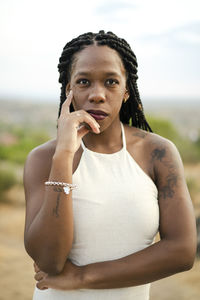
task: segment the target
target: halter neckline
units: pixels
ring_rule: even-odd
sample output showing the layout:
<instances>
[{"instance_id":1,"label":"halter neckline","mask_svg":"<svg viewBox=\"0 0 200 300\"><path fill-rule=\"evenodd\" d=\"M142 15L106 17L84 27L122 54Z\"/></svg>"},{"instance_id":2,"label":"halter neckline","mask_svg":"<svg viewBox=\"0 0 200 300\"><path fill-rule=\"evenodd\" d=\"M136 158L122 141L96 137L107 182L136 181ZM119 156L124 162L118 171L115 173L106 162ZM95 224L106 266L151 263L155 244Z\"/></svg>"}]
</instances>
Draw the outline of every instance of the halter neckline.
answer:
<instances>
[{"instance_id":1,"label":"halter neckline","mask_svg":"<svg viewBox=\"0 0 200 300\"><path fill-rule=\"evenodd\" d=\"M119 151L112 153L102 153L93 151L87 148L84 144L83 140L81 140L81 146L84 151L87 150L85 151L89 151L98 155L103 155L107 156L105 155L111 156L109 155L114 155L122 151L126 150L126 141L124 129L124 126L122 122L120 122L121 128L122 138L122 142L123 146L122 147Z\"/></svg>"}]
</instances>

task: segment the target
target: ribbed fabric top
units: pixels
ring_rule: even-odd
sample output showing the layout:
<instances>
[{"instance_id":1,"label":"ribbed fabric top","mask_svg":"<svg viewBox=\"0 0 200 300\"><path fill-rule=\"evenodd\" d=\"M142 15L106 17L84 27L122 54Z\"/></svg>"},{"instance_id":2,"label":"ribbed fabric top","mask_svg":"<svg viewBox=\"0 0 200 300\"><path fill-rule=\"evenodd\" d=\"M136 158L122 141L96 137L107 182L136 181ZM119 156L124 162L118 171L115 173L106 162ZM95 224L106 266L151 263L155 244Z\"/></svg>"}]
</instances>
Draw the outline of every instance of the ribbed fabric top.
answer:
<instances>
[{"instance_id":1,"label":"ribbed fabric top","mask_svg":"<svg viewBox=\"0 0 200 300\"><path fill-rule=\"evenodd\" d=\"M126 149L126 140L123 126L121 123L123 148L117 152L110 154L97 153L90 150L82 143L83 152L78 167L73 175L73 183L79 187L72 192L73 201L74 223L74 238L72 248L69 255L69 259L77 265L84 265L96 262L118 259L143 249L151 245L158 230L159 222L159 210L157 198L158 194L157 188L152 180L140 167ZM50 289L42 291L35 289L34 299L79 300L96 300L100 299L109 300L149 300L149 284L139 286L124 288L96 290L86 289L71 291L61 291Z\"/></svg>"}]
</instances>

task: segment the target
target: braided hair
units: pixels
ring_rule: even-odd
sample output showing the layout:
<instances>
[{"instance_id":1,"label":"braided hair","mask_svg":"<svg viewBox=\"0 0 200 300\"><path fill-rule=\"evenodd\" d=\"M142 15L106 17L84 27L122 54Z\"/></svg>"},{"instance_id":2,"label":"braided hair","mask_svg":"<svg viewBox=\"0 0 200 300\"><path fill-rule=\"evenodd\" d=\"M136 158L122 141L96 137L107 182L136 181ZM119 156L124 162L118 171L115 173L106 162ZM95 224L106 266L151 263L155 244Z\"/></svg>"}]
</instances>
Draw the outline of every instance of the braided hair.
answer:
<instances>
[{"instance_id":1,"label":"braided hair","mask_svg":"<svg viewBox=\"0 0 200 300\"><path fill-rule=\"evenodd\" d=\"M60 74L59 79L59 83L61 83L60 105L59 110L58 116L60 116L61 109L62 105L66 98L65 91L66 93L66 86L70 80L70 76L73 62L74 62L74 54L82 50L88 46L96 43L99 46L107 46L117 51L121 58L125 68L127 75L127 85L129 93L129 99L124 103L123 101L120 111L120 119L122 123L128 124L142 129L148 131L152 132L151 128L147 122L144 114L143 107L140 97L137 84L136 82L138 78L137 73L137 66L138 68L137 60L135 55L131 49L130 45L124 39L117 37L114 33L110 32L105 33L102 29L99 33L95 33L89 32L81 35L67 43L64 47L60 59L59 58L58 70ZM74 111L73 105L71 103L70 108L70 112Z\"/></svg>"}]
</instances>

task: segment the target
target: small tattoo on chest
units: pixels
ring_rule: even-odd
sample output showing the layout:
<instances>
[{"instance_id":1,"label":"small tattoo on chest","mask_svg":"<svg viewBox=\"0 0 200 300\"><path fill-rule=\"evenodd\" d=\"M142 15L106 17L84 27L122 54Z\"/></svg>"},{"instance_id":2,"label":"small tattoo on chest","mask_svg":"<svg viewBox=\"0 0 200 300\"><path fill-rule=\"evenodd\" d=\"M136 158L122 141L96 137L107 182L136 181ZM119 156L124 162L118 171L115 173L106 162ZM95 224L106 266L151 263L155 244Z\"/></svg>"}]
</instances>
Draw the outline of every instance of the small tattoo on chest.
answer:
<instances>
[{"instance_id":1,"label":"small tattoo on chest","mask_svg":"<svg viewBox=\"0 0 200 300\"><path fill-rule=\"evenodd\" d=\"M133 136L136 136L144 139L146 137L147 133L141 131L137 131L139 132L133 133Z\"/></svg>"}]
</instances>

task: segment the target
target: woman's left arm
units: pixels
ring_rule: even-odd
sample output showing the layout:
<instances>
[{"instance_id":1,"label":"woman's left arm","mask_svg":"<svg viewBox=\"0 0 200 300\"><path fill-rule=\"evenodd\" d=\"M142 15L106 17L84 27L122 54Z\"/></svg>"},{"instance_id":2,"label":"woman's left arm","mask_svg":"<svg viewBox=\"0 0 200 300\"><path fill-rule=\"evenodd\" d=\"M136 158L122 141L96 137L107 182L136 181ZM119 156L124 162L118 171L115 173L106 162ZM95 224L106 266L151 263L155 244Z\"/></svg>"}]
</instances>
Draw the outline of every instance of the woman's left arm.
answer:
<instances>
[{"instance_id":1,"label":"woman's left arm","mask_svg":"<svg viewBox=\"0 0 200 300\"><path fill-rule=\"evenodd\" d=\"M73 274L73 281L77 277L77 283L76 288L97 289L106 289L135 286L145 284L192 268L196 252L196 230L195 219L192 204L185 180L184 175L184 170L180 156L175 146L167 140L163 139L153 144L151 151L151 159L154 167L155 179L158 190L158 197L160 213L160 219L159 230L161 240L158 242L140 251L116 260L94 263L79 267L75 266L71 270ZM68 289L69 282L65 281L61 273L60 275L64 285L62 289Z\"/></svg>"}]
</instances>

